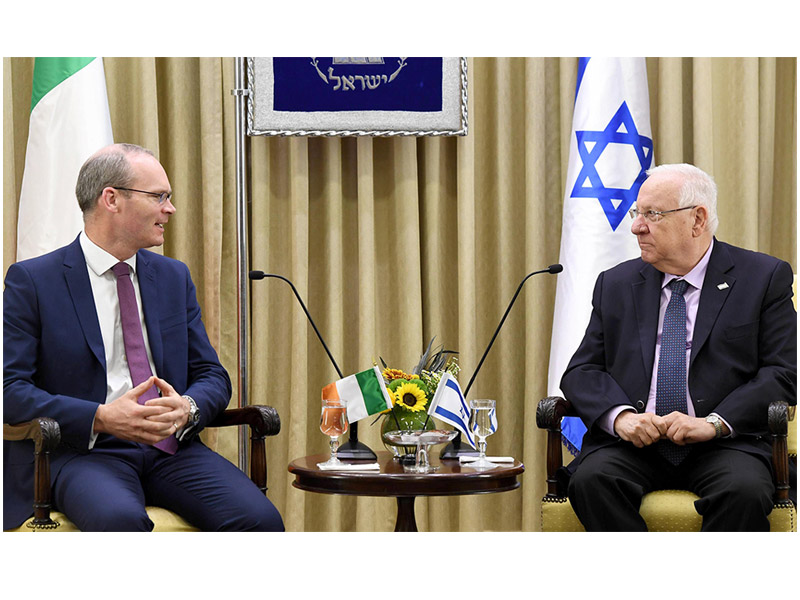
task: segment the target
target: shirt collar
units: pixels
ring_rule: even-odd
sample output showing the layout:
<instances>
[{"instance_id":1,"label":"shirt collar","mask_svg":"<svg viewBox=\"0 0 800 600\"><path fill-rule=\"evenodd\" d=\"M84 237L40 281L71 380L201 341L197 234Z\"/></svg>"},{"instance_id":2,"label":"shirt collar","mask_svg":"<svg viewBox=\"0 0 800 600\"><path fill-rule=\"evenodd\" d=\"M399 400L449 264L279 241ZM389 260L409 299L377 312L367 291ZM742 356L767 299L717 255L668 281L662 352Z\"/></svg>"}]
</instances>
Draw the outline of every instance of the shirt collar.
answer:
<instances>
[{"instance_id":1,"label":"shirt collar","mask_svg":"<svg viewBox=\"0 0 800 600\"><path fill-rule=\"evenodd\" d=\"M86 260L87 266L98 276L102 276L120 261L112 255L96 244L82 231L80 235L80 244ZM134 274L136 271L136 253L124 262L129 265Z\"/></svg>"},{"instance_id":2,"label":"shirt collar","mask_svg":"<svg viewBox=\"0 0 800 600\"><path fill-rule=\"evenodd\" d=\"M683 279L693 287L697 289L702 289L703 284L714 243L713 238L705 254L694 268L684 276L679 276L665 273L662 282L662 289L668 285L673 279Z\"/></svg>"}]
</instances>

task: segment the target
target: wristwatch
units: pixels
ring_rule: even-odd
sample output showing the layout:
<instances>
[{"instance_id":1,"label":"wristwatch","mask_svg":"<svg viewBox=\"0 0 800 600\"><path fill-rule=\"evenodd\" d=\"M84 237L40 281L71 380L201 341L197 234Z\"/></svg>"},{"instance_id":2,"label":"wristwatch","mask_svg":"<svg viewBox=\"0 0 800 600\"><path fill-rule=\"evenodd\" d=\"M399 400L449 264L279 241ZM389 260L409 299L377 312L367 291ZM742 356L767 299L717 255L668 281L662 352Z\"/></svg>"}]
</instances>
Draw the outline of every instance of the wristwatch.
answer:
<instances>
[{"instance_id":1,"label":"wristwatch","mask_svg":"<svg viewBox=\"0 0 800 600\"><path fill-rule=\"evenodd\" d=\"M186 398L190 405L189 416L185 427L187 430L195 427L198 423L200 418L199 411L196 403L192 397L187 395L184 395L181 397Z\"/></svg>"},{"instance_id":2,"label":"wristwatch","mask_svg":"<svg viewBox=\"0 0 800 600\"><path fill-rule=\"evenodd\" d=\"M722 421L720 417L716 415L712 414L707 416L705 420L713 425L715 429L715 439L721 438L723 433L722 425Z\"/></svg>"}]
</instances>

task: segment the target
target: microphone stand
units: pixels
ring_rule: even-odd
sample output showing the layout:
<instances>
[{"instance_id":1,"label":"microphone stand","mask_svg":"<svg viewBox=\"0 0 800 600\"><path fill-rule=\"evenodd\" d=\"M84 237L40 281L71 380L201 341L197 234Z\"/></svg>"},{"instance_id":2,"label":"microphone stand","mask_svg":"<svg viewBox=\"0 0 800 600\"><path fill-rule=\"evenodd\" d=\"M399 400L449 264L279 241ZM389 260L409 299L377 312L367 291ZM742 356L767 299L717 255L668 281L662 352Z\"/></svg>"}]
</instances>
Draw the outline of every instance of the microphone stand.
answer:
<instances>
[{"instance_id":1,"label":"microphone stand","mask_svg":"<svg viewBox=\"0 0 800 600\"><path fill-rule=\"evenodd\" d=\"M563 270L563 266L559 264L554 264L545 269L530 273L521 281L498 326L493 335L477 367L464 391L464 395L465 401L477 374L481 368L495 340L522 288L526 281L532 276L543 273L557 274ZM461 456L474 456L479 455L477 451L467 444L462 445L461 432L459 431L456 437L440 452L440 459L457 459Z\"/></svg>"},{"instance_id":2,"label":"microphone stand","mask_svg":"<svg viewBox=\"0 0 800 600\"><path fill-rule=\"evenodd\" d=\"M350 433L348 441L339 446L337 453L338 457L344 459L369 460L374 460L378 457L370 448L358 440L358 422L350 424ZM260 271L250 271L249 276L251 280L260 280L266 278L277 278L287 283L291 288L296 298L300 304L336 371L340 379L344 378L343 374L313 320L306 306L294 285L289 279L280 275L267 273Z\"/></svg>"}]
</instances>

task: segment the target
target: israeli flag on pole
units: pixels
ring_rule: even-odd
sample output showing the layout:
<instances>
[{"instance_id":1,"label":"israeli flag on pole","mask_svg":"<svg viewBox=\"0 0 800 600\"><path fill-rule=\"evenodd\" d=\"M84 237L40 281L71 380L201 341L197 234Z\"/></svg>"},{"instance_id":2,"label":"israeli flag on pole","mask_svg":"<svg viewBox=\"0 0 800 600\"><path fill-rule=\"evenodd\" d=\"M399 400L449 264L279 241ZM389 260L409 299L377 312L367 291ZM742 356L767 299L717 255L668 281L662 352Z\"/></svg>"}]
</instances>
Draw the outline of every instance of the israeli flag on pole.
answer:
<instances>
[{"instance_id":1,"label":"israeli flag on pole","mask_svg":"<svg viewBox=\"0 0 800 600\"><path fill-rule=\"evenodd\" d=\"M593 288L599 273L640 254L636 238L631 232L627 212L635 201L640 187L646 178L645 171L653 166L653 144L650 122L645 58L595 58L579 58L578 71L563 211L560 262L565 268L558 276L547 390L550 395L561 395L560 380L571 358L581 341L590 317ZM565 444L574 455L579 451L585 427L579 418L564 418L561 428Z\"/></svg>"},{"instance_id":2,"label":"israeli flag on pole","mask_svg":"<svg viewBox=\"0 0 800 600\"><path fill-rule=\"evenodd\" d=\"M460 431L471 447L476 448L472 432L469 427L469 417L470 411L457 381L450 373L446 372L441 378L428 410L429 415L451 424ZM496 417L492 422L496 430Z\"/></svg>"}]
</instances>

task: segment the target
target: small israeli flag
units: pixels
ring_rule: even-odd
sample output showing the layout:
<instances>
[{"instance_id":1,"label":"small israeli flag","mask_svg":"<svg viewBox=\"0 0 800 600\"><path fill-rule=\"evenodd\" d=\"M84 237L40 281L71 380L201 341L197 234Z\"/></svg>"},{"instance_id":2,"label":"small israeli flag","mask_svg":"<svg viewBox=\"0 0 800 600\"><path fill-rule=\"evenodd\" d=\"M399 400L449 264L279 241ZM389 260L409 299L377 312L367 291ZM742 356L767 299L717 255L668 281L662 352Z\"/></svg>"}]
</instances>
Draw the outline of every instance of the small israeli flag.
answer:
<instances>
[{"instance_id":1,"label":"small israeli flag","mask_svg":"<svg viewBox=\"0 0 800 600\"><path fill-rule=\"evenodd\" d=\"M452 425L461 432L464 438L471 447L476 448L472 432L469 427L469 419L470 411L456 379L449 373L445 373L439 383L429 408L428 414ZM492 418L493 427L496 427L496 418Z\"/></svg>"}]
</instances>

